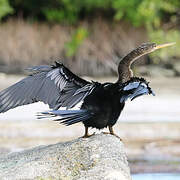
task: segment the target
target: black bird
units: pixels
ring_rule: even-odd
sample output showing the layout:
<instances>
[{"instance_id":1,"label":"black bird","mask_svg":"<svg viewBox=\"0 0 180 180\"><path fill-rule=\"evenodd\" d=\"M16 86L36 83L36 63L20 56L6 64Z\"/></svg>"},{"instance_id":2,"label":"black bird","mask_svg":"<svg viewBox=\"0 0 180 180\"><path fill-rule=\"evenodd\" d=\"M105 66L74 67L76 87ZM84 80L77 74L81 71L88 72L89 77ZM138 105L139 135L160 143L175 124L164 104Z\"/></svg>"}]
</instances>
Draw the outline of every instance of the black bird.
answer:
<instances>
[{"instance_id":1,"label":"black bird","mask_svg":"<svg viewBox=\"0 0 180 180\"><path fill-rule=\"evenodd\" d=\"M63 64L56 62L55 65L50 66L46 65L32 67L28 69L32 74L6 89L0 92L0 113L5 112L15 107L41 101L48 105L53 110L41 113L38 118L51 117L57 117L56 121L60 121L60 123L67 125L71 125L75 123L82 122L85 127L85 135L82 137L89 137L88 130L89 127L100 129L107 127L109 127L110 134L115 135L113 131L113 127L125 105L125 101L129 98L132 100L139 96L146 94L154 94L145 79L132 76L134 75L130 67L133 61L141 56L149 53L157 49L172 45L174 43L169 43L161 45L157 45L154 43L147 43L140 46L132 51L121 59L118 68L119 77L116 83L106 83L90 82L80 78L74 74L67 68ZM72 110L72 108L82 101L81 109L77 110ZM59 107L66 107L66 110L60 110Z\"/></svg>"}]
</instances>

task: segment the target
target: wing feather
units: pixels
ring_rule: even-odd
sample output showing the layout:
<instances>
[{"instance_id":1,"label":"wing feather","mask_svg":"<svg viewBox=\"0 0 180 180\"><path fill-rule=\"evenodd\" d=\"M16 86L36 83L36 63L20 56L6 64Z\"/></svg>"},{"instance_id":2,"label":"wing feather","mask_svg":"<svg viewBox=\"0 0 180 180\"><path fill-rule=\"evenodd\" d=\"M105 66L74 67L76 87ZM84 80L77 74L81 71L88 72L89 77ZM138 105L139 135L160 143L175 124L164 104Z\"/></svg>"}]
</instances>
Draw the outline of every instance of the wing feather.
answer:
<instances>
[{"instance_id":1,"label":"wing feather","mask_svg":"<svg viewBox=\"0 0 180 180\"><path fill-rule=\"evenodd\" d=\"M59 121L60 123L68 126L79 122L85 121L91 118L94 114L92 112L85 110L52 110L54 111L49 111L40 113L38 116L39 119L46 118L55 117L59 118L54 120L55 121Z\"/></svg>"},{"instance_id":2,"label":"wing feather","mask_svg":"<svg viewBox=\"0 0 180 180\"><path fill-rule=\"evenodd\" d=\"M41 101L49 105L50 108L54 109L58 109L59 107L63 107L72 108L86 97L90 92L91 94L93 87L94 89L94 84L82 79L74 74L67 68L61 64L56 62L56 64L52 66L42 65L44 66L36 66L26 69L32 73L32 74L20 81L6 89L0 92L0 113L19 106Z\"/></svg>"}]
</instances>

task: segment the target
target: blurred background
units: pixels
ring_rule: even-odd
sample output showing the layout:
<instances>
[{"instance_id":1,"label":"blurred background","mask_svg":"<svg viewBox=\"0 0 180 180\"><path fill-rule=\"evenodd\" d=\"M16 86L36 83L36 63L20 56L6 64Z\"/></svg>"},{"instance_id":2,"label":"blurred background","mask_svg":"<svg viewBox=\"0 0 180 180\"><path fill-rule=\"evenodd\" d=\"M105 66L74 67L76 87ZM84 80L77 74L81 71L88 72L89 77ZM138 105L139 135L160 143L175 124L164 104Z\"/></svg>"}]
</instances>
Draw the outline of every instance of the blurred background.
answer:
<instances>
[{"instance_id":1,"label":"blurred background","mask_svg":"<svg viewBox=\"0 0 180 180\"><path fill-rule=\"evenodd\" d=\"M156 92L156 97L144 96L139 98L131 102L127 102L125 109L120 118L115 128L116 132L124 141L132 173L155 172L180 172L180 76L180 0L175 0L171 1L167 0L96 0L30 0L26 1L22 0L0 0L0 91L21 79L26 75L25 68L33 65L48 64L52 64L55 60L63 63L75 73L89 80L91 79L102 82L108 82L116 81L116 67L119 61L124 55L137 46L144 42L154 42L158 43L176 42L175 46L157 51L142 58L133 64L133 69L136 75L144 77L151 82L151 87ZM49 107L41 103L37 103L32 105L16 108L0 115L0 152L2 156L10 152L19 151L27 148L74 139L83 135L84 128L82 124L78 124L71 127L65 127L50 120L36 120L36 113L46 110Z\"/></svg>"}]
</instances>

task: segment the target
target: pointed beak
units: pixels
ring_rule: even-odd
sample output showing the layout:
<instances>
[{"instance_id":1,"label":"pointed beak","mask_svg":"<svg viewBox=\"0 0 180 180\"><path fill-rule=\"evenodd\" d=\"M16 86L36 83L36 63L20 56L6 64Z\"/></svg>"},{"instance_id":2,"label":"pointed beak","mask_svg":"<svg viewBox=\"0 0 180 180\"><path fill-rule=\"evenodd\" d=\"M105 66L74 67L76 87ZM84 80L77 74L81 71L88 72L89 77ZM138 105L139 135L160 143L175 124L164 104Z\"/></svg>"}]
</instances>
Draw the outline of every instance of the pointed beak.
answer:
<instances>
[{"instance_id":1,"label":"pointed beak","mask_svg":"<svg viewBox=\"0 0 180 180\"><path fill-rule=\"evenodd\" d=\"M163 48L170 46L172 46L176 44L177 43L173 42L171 43L167 43L159 45L158 44L155 48L155 50Z\"/></svg>"}]
</instances>

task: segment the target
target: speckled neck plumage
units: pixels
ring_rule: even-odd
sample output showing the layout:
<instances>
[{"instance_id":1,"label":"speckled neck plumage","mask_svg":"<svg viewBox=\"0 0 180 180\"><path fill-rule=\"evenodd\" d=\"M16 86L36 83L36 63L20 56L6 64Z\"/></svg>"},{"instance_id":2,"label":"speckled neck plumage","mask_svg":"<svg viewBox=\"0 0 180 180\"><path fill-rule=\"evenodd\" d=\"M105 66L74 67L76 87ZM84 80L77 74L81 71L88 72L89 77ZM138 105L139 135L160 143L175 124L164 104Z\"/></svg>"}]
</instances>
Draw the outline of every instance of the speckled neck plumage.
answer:
<instances>
[{"instance_id":1,"label":"speckled neck plumage","mask_svg":"<svg viewBox=\"0 0 180 180\"><path fill-rule=\"evenodd\" d=\"M125 56L122 59L119 64L118 69L119 77L118 82L123 83L127 81L132 77L133 77L133 71L131 69L131 64L137 59L145 54L149 53L151 52L151 48L152 49L157 45L154 43L145 43L143 44L137 48L133 50Z\"/></svg>"}]
</instances>

